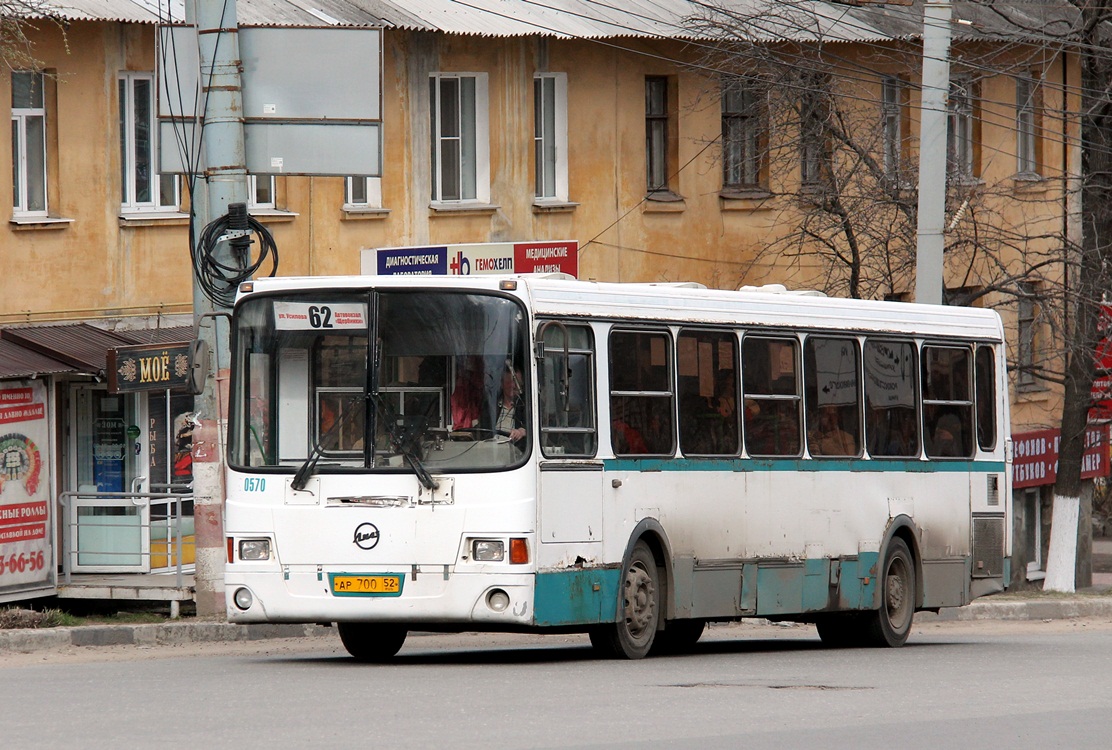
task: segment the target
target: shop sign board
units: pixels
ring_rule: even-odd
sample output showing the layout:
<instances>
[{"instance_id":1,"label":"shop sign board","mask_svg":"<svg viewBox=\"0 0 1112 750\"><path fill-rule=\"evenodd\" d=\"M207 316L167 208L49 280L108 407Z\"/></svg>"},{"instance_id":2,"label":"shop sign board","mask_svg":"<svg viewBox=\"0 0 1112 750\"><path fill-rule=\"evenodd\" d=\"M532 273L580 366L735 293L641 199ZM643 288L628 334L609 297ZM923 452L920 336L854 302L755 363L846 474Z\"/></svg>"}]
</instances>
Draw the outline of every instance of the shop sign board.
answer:
<instances>
[{"instance_id":1,"label":"shop sign board","mask_svg":"<svg viewBox=\"0 0 1112 750\"><path fill-rule=\"evenodd\" d=\"M52 459L49 454L49 429L46 404L47 388L41 380L2 380L0 384L0 601L10 601L53 592L55 571L51 530L53 526L49 474Z\"/></svg>"},{"instance_id":2,"label":"shop sign board","mask_svg":"<svg viewBox=\"0 0 1112 750\"><path fill-rule=\"evenodd\" d=\"M478 275L534 273L564 273L574 277L578 274L578 242L574 240L553 241L489 243L393 248L364 249L361 256L361 272L366 275Z\"/></svg>"},{"instance_id":3,"label":"shop sign board","mask_svg":"<svg viewBox=\"0 0 1112 750\"><path fill-rule=\"evenodd\" d=\"M108 388L111 393L126 393L155 390L188 390L190 386L192 345L188 343L174 343L117 347L107 351L107 364Z\"/></svg>"},{"instance_id":4,"label":"shop sign board","mask_svg":"<svg viewBox=\"0 0 1112 750\"><path fill-rule=\"evenodd\" d=\"M1014 456L1013 463L1013 489L1053 484L1056 480L1060 441L1060 429L1047 429L1013 435ZM1082 459L1081 479L1109 476L1109 424L1088 425L1085 436L1085 447Z\"/></svg>"}]
</instances>

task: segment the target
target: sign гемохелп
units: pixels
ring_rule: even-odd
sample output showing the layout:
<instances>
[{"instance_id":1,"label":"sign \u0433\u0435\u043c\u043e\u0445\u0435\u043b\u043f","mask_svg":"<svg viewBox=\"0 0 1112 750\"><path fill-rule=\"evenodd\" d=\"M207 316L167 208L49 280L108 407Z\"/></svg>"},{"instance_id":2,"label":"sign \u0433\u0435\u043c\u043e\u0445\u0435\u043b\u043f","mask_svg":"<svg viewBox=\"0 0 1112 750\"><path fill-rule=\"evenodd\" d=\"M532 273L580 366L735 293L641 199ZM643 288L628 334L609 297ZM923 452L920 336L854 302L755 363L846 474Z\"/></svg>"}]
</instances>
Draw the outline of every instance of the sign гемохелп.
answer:
<instances>
[{"instance_id":1,"label":"sign \u0433\u0435\u043c\u043e\u0445\u0435\u043b\u043f","mask_svg":"<svg viewBox=\"0 0 1112 750\"><path fill-rule=\"evenodd\" d=\"M107 360L108 389L114 393L121 393L152 390L187 390L190 385L191 361L191 343L173 343L119 347L109 350Z\"/></svg>"}]
</instances>

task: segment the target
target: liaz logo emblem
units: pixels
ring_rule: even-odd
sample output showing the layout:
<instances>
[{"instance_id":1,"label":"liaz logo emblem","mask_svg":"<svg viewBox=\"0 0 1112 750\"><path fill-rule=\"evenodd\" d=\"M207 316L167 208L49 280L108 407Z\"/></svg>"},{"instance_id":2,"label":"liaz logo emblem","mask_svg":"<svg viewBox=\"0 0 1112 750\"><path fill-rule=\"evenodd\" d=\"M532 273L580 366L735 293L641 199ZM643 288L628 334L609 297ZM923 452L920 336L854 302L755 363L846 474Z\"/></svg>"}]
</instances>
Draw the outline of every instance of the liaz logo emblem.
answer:
<instances>
[{"instance_id":1,"label":"liaz logo emblem","mask_svg":"<svg viewBox=\"0 0 1112 750\"><path fill-rule=\"evenodd\" d=\"M373 549L378 544L380 537L380 533L377 527L371 523L363 523L355 529L353 541L356 545L362 549L367 550Z\"/></svg>"}]
</instances>

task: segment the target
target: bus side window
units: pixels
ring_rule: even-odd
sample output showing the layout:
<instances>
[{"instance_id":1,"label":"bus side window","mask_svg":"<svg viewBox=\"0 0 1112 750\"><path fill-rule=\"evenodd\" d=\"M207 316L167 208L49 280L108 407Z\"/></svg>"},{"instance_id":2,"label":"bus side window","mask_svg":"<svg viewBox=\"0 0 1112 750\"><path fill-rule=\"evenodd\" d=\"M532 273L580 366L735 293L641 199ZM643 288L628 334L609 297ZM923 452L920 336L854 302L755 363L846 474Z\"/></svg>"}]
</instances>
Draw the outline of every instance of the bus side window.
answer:
<instances>
[{"instance_id":1,"label":"bus side window","mask_svg":"<svg viewBox=\"0 0 1112 750\"><path fill-rule=\"evenodd\" d=\"M804 345L804 373L808 446L811 456L860 456L861 438L859 355L857 340L852 338L832 338L809 336Z\"/></svg>"},{"instance_id":2,"label":"bus side window","mask_svg":"<svg viewBox=\"0 0 1112 750\"><path fill-rule=\"evenodd\" d=\"M975 389L978 444L981 450L990 451L996 447L996 377L995 354L991 347L979 346L976 351L975 360Z\"/></svg>"},{"instance_id":3,"label":"bus side window","mask_svg":"<svg viewBox=\"0 0 1112 750\"><path fill-rule=\"evenodd\" d=\"M914 344L908 342L870 339L866 341L863 353L863 365L867 421L866 428L867 447L871 456L886 457L916 457L920 454L917 410L916 353Z\"/></svg>"},{"instance_id":4,"label":"bus side window","mask_svg":"<svg viewBox=\"0 0 1112 750\"><path fill-rule=\"evenodd\" d=\"M538 367L538 381L541 448L545 456L568 456L587 457L595 455L597 440L594 393L594 348L590 329L584 326L568 326L550 325L543 328L543 355Z\"/></svg>"},{"instance_id":5,"label":"bus side window","mask_svg":"<svg viewBox=\"0 0 1112 750\"><path fill-rule=\"evenodd\" d=\"M739 430L737 410L737 342L735 334L705 331L682 331L677 339L677 357L680 447L685 454L735 456L739 451Z\"/></svg>"},{"instance_id":6,"label":"bus side window","mask_svg":"<svg viewBox=\"0 0 1112 750\"><path fill-rule=\"evenodd\" d=\"M924 346L922 356L923 405L926 453L931 457L967 457L972 455L973 402L970 385L970 350L966 348L931 346Z\"/></svg>"},{"instance_id":7,"label":"bus side window","mask_svg":"<svg viewBox=\"0 0 1112 750\"><path fill-rule=\"evenodd\" d=\"M670 337L664 332L616 331L610 335L610 402L612 437L612 447L616 455L670 455L674 452L673 403Z\"/></svg>"},{"instance_id":8,"label":"bus side window","mask_svg":"<svg viewBox=\"0 0 1112 750\"><path fill-rule=\"evenodd\" d=\"M796 339L747 336L743 341L742 352L745 445L749 454L759 456L796 456L801 453L800 422L799 345Z\"/></svg>"}]
</instances>

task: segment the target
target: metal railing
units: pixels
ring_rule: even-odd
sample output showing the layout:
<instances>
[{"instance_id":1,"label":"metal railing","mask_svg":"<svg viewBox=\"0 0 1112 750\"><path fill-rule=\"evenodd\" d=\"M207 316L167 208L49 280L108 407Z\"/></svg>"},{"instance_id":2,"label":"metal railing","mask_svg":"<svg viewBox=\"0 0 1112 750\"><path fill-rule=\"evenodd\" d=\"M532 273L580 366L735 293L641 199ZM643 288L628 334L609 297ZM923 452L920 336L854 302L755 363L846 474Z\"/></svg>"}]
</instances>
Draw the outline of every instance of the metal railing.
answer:
<instances>
[{"instance_id":1,"label":"metal railing","mask_svg":"<svg viewBox=\"0 0 1112 750\"><path fill-rule=\"evenodd\" d=\"M169 562L172 558L176 564L158 568L160 572L176 571L176 587L183 588L183 568L192 568L193 564L183 565L183 553L186 548L195 548L195 535L193 541L185 541L184 521L194 516L183 514L183 505L193 500L192 486L177 484L152 484L150 492L104 492L70 491L60 493L59 500L64 520L62 527L62 565L64 582L70 585L74 558L79 555L94 555L107 558L147 558L147 569L153 572L151 544L152 531L165 529L166 533L164 554ZM146 521L141 514L138 522L105 522L110 516L92 516L100 519L94 526L99 531L113 528L144 533L148 543L137 550L97 549L80 546L80 528L83 521L78 513L71 513L71 505L75 500L90 501L85 507L97 507L96 501L130 501L134 507L147 509ZM151 521L150 509L165 506L165 513ZM102 507L130 507L121 502L105 502ZM128 563L120 563L119 568L129 567ZM112 563L105 563L103 567L112 567Z\"/></svg>"}]
</instances>

